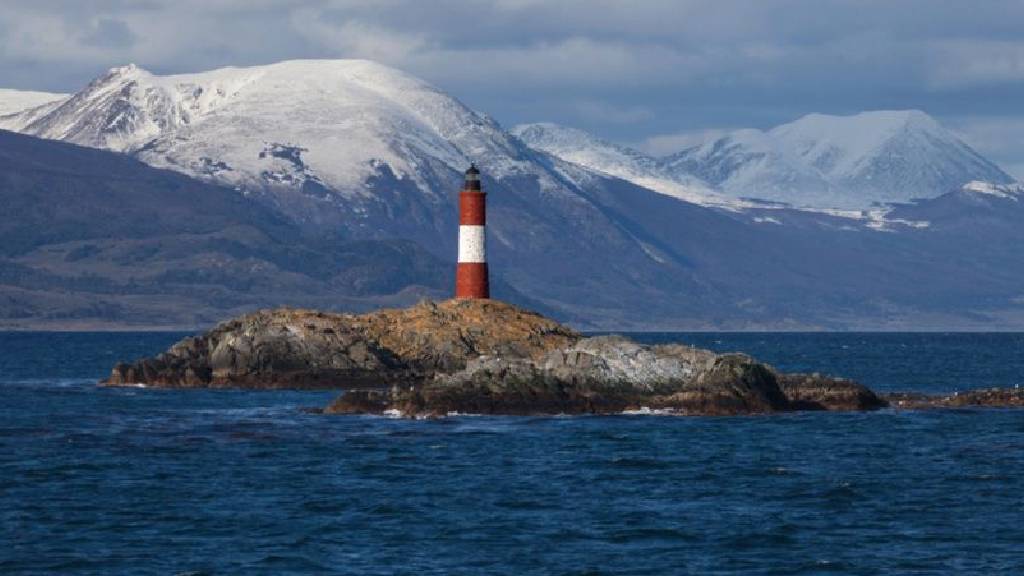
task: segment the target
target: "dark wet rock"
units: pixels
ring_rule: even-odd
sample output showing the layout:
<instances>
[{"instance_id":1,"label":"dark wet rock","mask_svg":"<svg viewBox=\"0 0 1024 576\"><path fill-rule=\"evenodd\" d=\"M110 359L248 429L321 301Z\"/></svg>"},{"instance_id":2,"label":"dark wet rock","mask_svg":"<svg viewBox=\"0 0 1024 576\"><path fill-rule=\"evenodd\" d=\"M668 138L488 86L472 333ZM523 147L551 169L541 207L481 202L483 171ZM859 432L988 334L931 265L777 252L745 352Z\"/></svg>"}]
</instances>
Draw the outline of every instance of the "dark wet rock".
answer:
<instances>
[{"instance_id":1,"label":"dark wet rock","mask_svg":"<svg viewBox=\"0 0 1024 576\"><path fill-rule=\"evenodd\" d=\"M885 397L891 406L901 409L919 409L973 407L1008 408L1024 408L1024 389L1016 388L988 388L947 394L932 394L895 392L886 394Z\"/></svg>"},{"instance_id":2,"label":"dark wet rock","mask_svg":"<svg viewBox=\"0 0 1024 576\"><path fill-rule=\"evenodd\" d=\"M804 408L791 402L780 387L774 370L742 354L718 355L712 352L678 345L645 346L621 337L608 336L583 339L570 346L552 351L541 358L506 358L487 356L469 362L464 369L448 374L438 374L423 386L397 387L387 390L345 392L324 411L328 413L390 413L413 417L442 416L454 413L493 414L607 414L634 411L656 411L675 414L716 415L759 414ZM804 386L803 397L814 398L812 386L841 388L851 384L820 377ZM870 409L880 405L866 403L853 407L828 400L824 392L814 409Z\"/></svg>"},{"instance_id":3,"label":"dark wet rock","mask_svg":"<svg viewBox=\"0 0 1024 576\"><path fill-rule=\"evenodd\" d=\"M792 408L802 410L867 410L881 408L887 406L887 402L865 386L850 380L825 377L819 374L779 374L777 377L780 388L788 399Z\"/></svg>"}]
</instances>

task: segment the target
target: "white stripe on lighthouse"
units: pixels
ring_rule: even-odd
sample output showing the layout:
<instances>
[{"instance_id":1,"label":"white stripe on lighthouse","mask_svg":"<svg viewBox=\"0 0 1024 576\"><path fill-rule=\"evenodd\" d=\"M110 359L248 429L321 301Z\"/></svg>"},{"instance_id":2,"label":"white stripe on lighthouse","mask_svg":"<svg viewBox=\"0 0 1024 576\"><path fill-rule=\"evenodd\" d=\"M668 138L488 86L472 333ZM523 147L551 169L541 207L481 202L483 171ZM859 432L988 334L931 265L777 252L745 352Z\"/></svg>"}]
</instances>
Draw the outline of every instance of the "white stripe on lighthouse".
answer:
<instances>
[{"instance_id":1,"label":"white stripe on lighthouse","mask_svg":"<svg viewBox=\"0 0 1024 576\"><path fill-rule=\"evenodd\" d=\"M486 262L485 251L485 226L481 225L461 225L459 229L459 247L458 262L465 263L482 263Z\"/></svg>"}]
</instances>

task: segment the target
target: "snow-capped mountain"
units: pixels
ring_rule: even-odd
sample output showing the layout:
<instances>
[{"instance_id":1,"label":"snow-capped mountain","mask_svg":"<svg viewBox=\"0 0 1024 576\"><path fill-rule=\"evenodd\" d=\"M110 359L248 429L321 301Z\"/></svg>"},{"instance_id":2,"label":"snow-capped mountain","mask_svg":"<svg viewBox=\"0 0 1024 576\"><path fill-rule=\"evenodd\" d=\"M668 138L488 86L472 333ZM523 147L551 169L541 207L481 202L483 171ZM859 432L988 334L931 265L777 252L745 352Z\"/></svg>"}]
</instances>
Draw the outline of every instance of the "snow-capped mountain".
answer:
<instances>
[{"instance_id":1,"label":"snow-capped mountain","mask_svg":"<svg viewBox=\"0 0 1024 576\"><path fill-rule=\"evenodd\" d=\"M493 179L534 178L543 191L557 194L584 184L593 174L539 158L529 149L696 204L732 208L747 207L746 199L786 203L799 208L863 210L875 204L938 196L975 179L1003 185L1013 179L921 111L870 112L844 117L814 114L767 131L739 130L660 160L580 131L552 124L525 124L514 129L515 139L494 122L420 79L373 62L357 60L310 60L161 77L132 65L112 69L75 95L0 92L0 109L21 111L0 116L0 128L132 154L148 164L262 194L296 218L332 227L337 221L324 217L323 204L332 204L347 220L366 217L365 203L378 201L371 184L383 178L415 187L425 202L441 202L439 193L451 186L468 162L477 161Z\"/></svg>"},{"instance_id":2,"label":"snow-capped mountain","mask_svg":"<svg viewBox=\"0 0 1024 576\"><path fill-rule=\"evenodd\" d=\"M247 189L270 188L300 189L309 185L349 198L367 193L366 181L386 168L399 180L412 181L425 195L436 195L438 174L463 170L471 160L484 164L495 177L532 171L513 140L493 122L426 83L404 73L369 61L349 60L292 61L248 68L228 68L195 74L157 76L133 65L113 69L46 113L21 122L20 131L32 135L133 154L148 164ZM549 175L533 172L549 185L556 185Z\"/></svg>"},{"instance_id":3,"label":"snow-capped mountain","mask_svg":"<svg viewBox=\"0 0 1024 576\"><path fill-rule=\"evenodd\" d=\"M650 189L697 204L733 208L747 208L769 202L810 209L866 210L874 205L936 197L975 180L1001 184L1013 182L1011 177L921 111L877 111L848 116L809 115L767 131L752 129L737 130L664 158L655 158L628 147L601 139L584 131L548 123L519 125L512 131L528 145L574 163L627 180Z\"/></svg>"},{"instance_id":4,"label":"snow-capped mountain","mask_svg":"<svg viewBox=\"0 0 1024 576\"><path fill-rule=\"evenodd\" d=\"M194 74L158 76L132 65L113 69L44 114L24 113L11 117L25 134L129 154L145 163L237 189L244 196L270 207L319 241L397 239L413 241L444 262L453 262L457 248L457 194L470 161L480 166L489 196L488 255L496 261L495 278L543 303L606 317L626 308L677 310L679 305L669 295L694 282L679 256L641 224L647 217L690 219L694 234L704 229L726 231L742 224L724 216L534 150L490 119L420 79L372 62L353 60L290 61L248 68L229 68ZM622 300L622 293L639 287L667 296Z\"/></svg>"},{"instance_id":5,"label":"snow-capped mountain","mask_svg":"<svg viewBox=\"0 0 1024 576\"><path fill-rule=\"evenodd\" d=\"M620 178L661 193L701 205L726 206L738 206L737 202L712 190L710 186L699 178L690 174L682 173L671 174L661 166L659 160L626 146L601 139L585 131L552 123L533 123L515 126L511 132L532 148L540 150L570 162Z\"/></svg>"},{"instance_id":6,"label":"snow-capped mountain","mask_svg":"<svg viewBox=\"0 0 1024 576\"><path fill-rule=\"evenodd\" d=\"M703 179L722 193L735 198L755 199L774 202L783 202L806 206L834 208L838 205L831 203L793 202L794 191L811 191L819 197L828 193L830 185L816 170L806 166L779 142L760 130L745 129L735 131L701 145L663 159L659 166L672 177L677 178L694 175Z\"/></svg>"},{"instance_id":7,"label":"snow-capped mountain","mask_svg":"<svg viewBox=\"0 0 1024 576\"><path fill-rule=\"evenodd\" d=\"M800 207L862 209L877 203L905 202L915 198L936 197L974 180L1003 184L1013 182L1012 178L926 114L916 110L866 112L850 116L809 115L767 131L749 130L737 131L665 158L663 166L673 174L695 174L734 198L750 197L784 202Z\"/></svg>"}]
</instances>

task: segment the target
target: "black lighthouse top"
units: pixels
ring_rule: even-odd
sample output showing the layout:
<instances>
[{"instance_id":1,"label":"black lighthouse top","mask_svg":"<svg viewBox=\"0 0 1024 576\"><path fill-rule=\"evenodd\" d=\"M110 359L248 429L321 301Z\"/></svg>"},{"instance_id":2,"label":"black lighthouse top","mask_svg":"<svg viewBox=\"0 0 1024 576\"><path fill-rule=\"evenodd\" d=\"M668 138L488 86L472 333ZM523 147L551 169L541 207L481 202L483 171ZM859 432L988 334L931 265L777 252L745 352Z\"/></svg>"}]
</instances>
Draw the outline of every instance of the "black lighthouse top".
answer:
<instances>
[{"instance_id":1,"label":"black lighthouse top","mask_svg":"<svg viewBox=\"0 0 1024 576\"><path fill-rule=\"evenodd\" d=\"M480 191L481 189L479 171L473 163L465 173L465 179L464 190Z\"/></svg>"}]
</instances>

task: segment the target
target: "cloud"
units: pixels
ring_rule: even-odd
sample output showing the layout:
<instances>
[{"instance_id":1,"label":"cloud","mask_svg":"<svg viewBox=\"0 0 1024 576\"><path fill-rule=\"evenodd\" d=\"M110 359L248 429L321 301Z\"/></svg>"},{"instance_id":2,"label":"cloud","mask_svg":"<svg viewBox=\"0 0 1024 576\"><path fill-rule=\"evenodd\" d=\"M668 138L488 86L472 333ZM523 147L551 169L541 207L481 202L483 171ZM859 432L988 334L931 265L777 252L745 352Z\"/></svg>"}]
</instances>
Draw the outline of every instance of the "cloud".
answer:
<instances>
[{"instance_id":1,"label":"cloud","mask_svg":"<svg viewBox=\"0 0 1024 576\"><path fill-rule=\"evenodd\" d=\"M10 87L74 91L111 66L132 62L159 73L189 72L230 65L253 65L293 58L356 57L378 60L424 78L507 125L544 119L585 128L609 139L637 143L651 151L668 151L722 126L770 127L810 112L849 113L867 109L923 109L943 119L963 117L1015 118L1024 116L1017 103L1024 99L1024 4L1018 0L937 3L932 0L775 0L767 3L744 0L561 0L557 3L539 0L156 0L3 0L0 4L0 83ZM1024 163L1014 144L1004 141L1006 163Z\"/></svg>"},{"instance_id":2,"label":"cloud","mask_svg":"<svg viewBox=\"0 0 1024 576\"><path fill-rule=\"evenodd\" d=\"M322 47L331 54L343 57L372 59L387 64L401 65L414 54L427 48L425 35L393 31L375 24L353 19L334 23L327 21L316 12L311 10L298 10L292 14L291 21L292 26L302 36Z\"/></svg>"},{"instance_id":3,"label":"cloud","mask_svg":"<svg viewBox=\"0 0 1024 576\"><path fill-rule=\"evenodd\" d=\"M651 110L640 106L618 105L600 101L586 100L576 103L576 110L580 117L589 123L598 122L606 122L616 124L628 124L653 119L655 114Z\"/></svg>"},{"instance_id":4,"label":"cloud","mask_svg":"<svg viewBox=\"0 0 1024 576\"><path fill-rule=\"evenodd\" d=\"M136 38L129 27L124 21L112 18L99 18L93 22L92 28L82 35L82 42L87 45L103 48L127 48L134 44Z\"/></svg>"},{"instance_id":5,"label":"cloud","mask_svg":"<svg viewBox=\"0 0 1024 576\"><path fill-rule=\"evenodd\" d=\"M958 40L938 44L934 49L934 55L929 72L929 79L932 86L938 89L956 89L982 84L995 84L1020 83L1024 82L1024 40L1011 41L1007 40Z\"/></svg>"},{"instance_id":6,"label":"cloud","mask_svg":"<svg viewBox=\"0 0 1024 576\"><path fill-rule=\"evenodd\" d=\"M954 131L978 152L997 163L1014 178L1024 181L1024 158L1019 151L1020 143L1024 137L1024 116L1000 116L990 117L971 115L960 116L948 118L947 122Z\"/></svg>"},{"instance_id":7,"label":"cloud","mask_svg":"<svg viewBox=\"0 0 1024 576\"><path fill-rule=\"evenodd\" d=\"M634 148L656 157L669 155L720 137L726 134L730 130L718 128L720 129L707 129L669 134L654 135L643 139L633 144Z\"/></svg>"}]
</instances>

